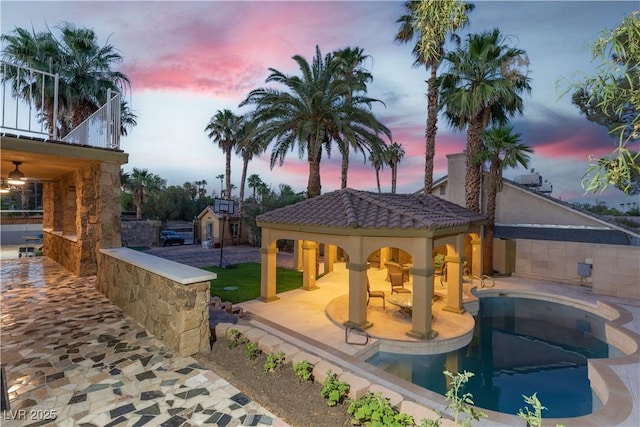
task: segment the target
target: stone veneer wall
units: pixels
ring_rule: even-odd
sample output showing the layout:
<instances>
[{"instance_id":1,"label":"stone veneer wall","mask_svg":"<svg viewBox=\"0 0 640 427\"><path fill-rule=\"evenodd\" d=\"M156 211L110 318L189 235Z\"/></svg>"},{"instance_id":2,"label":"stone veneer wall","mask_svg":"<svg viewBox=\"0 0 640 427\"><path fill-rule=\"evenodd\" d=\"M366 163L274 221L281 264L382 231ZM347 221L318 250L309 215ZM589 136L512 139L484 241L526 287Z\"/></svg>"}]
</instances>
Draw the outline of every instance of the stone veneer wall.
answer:
<instances>
[{"instance_id":1,"label":"stone veneer wall","mask_svg":"<svg viewBox=\"0 0 640 427\"><path fill-rule=\"evenodd\" d=\"M185 285L105 254L101 254L100 268L96 287L126 313L146 328L149 332L162 341L179 356L189 356L199 352L206 353L210 350L209 338L210 334L208 309L210 293L208 281Z\"/></svg>"},{"instance_id":2,"label":"stone veneer wall","mask_svg":"<svg viewBox=\"0 0 640 427\"><path fill-rule=\"evenodd\" d=\"M541 280L551 280L556 282L591 286L593 293L625 298L640 299L640 288L639 284L640 272L640 247L569 242L547 241L516 239L516 264L515 275ZM578 263L582 263L590 260L592 264L592 275L584 280L577 274Z\"/></svg>"},{"instance_id":3,"label":"stone veneer wall","mask_svg":"<svg viewBox=\"0 0 640 427\"><path fill-rule=\"evenodd\" d=\"M121 246L119 163L109 162L96 162L63 176L54 182L46 182L43 187L43 208L44 254L79 276L95 275L98 270L98 253L101 248L112 248Z\"/></svg>"}]
</instances>

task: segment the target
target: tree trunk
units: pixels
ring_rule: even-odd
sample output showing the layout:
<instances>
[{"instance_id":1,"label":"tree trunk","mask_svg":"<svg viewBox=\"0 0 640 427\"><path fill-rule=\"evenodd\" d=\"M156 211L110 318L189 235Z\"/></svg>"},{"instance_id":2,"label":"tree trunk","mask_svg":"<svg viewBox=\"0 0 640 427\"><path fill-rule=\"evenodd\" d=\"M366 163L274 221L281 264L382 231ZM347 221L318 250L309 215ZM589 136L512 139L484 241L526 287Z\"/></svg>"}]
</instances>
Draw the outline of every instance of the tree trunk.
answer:
<instances>
[{"instance_id":1,"label":"tree trunk","mask_svg":"<svg viewBox=\"0 0 640 427\"><path fill-rule=\"evenodd\" d=\"M320 162L322 151L320 147L317 152L318 153L309 152L308 156L309 170L308 184L307 188L308 198L319 196L321 193L320 166Z\"/></svg>"},{"instance_id":2,"label":"tree trunk","mask_svg":"<svg viewBox=\"0 0 640 427\"><path fill-rule=\"evenodd\" d=\"M478 153L480 153L482 145L480 134L483 129L481 113L471 118L468 125L467 140L466 166L465 189L465 200L467 209L480 213L481 169L481 162L478 158Z\"/></svg>"},{"instance_id":3,"label":"tree trunk","mask_svg":"<svg viewBox=\"0 0 640 427\"><path fill-rule=\"evenodd\" d=\"M345 150L342 154L341 180L341 189L343 189L347 187L347 178L349 163L349 147L347 144L344 149Z\"/></svg>"},{"instance_id":4,"label":"tree trunk","mask_svg":"<svg viewBox=\"0 0 640 427\"><path fill-rule=\"evenodd\" d=\"M380 169L379 168L375 168L376 175L376 179L377 185L378 193L381 193L380 176L379 171L380 173Z\"/></svg>"},{"instance_id":5,"label":"tree trunk","mask_svg":"<svg viewBox=\"0 0 640 427\"><path fill-rule=\"evenodd\" d=\"M239 218L238 235L237 244L240 244L242 234L243 218L243 209L245 188L245 184L249 160L248 157L243 156L243 166L240 185L239 208L238 207Z\"/></svg>"},{"instance_id":6,"label":"tree trunk","mask_svg":"<svg viewBox=\"0 0 640 427\"><path fill-rule=\"evenodd\" d=\"M483 268L484 274L491 275L493 274L493 240L495 225L496 202L498 186L501 178L500 175L500 165L492 161L488 177L487 188L487 209L486 213L487 219L487 223L485 227L485 235L483 259Z\"/></svg>"},{"instance_id":7,"label":"tree trunk","mask_svg":"<svg viewBox=\"0 0 640 427\"><path fill-rule=\"evenodd\" d=\"M226 186L224 199L231 199L231 147L227 147L225 150L226 159L225 170Z\"/></svg>"},{"instance_id":8,"label":"tree trunk","mask_svg":"<svg viewBox=\"0 0 640 427\"><path fill-rule=\"evenodd\" d=\"M428 110L426 130L425 168L424 189L424 194L432 194L433 180L433 174L435 150L435 139L437 131L438 97L438 92L436 84L438 61L434 61L431 65L431 75L428 81Z\"/></svg>"},{"instance_id":9,"label":"tree trunk","mask_svg":"<svg viewBox=\"0 0 640 427\"><path fill-rule=\"evenodd\" d=\"M140 185L139 185L135 187L134 196L134 203L136 207L136 220L141 220L142 218L142 206L144 202L144 187Z\"/></svg>"},{"instance_id":10,"label":"tree trunk","mask_svg":"<svg viewBox=\"0 0 640 427\"><path fill-rule=\"evenodd\" d=\"M391 166L392 179L391 186L391 193L394 194L396 193L397 170L397 163L396 163L392 165Z\"/></svg>"}]
</instances>

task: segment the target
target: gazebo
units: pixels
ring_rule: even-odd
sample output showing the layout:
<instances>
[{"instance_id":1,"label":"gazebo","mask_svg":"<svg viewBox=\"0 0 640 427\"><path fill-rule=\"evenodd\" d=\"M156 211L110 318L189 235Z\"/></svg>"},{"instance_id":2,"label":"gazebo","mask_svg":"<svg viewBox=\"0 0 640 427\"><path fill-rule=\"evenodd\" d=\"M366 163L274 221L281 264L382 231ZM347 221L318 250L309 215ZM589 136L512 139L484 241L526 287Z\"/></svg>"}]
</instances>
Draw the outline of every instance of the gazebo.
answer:
<instances>
[{"instance_id":1,"label":"gazebo","mask_svg":"<svg viewBox=\"0 0 640 427\"><path fill-rule=\"evenodd\" d=\"M316 261L319 244L324 244L325 264L330 272L338 246L346 253L348 276L348 320L345 325L365 329L372 325L367 318L367 271L370 267L369 256L382 248L397 248L410 254L413 262L409 272L413 275L413 308L411 329L406 335L419 339L433 339L437 334L432 329L432 302L434 294L434 273L433 252L436 247L445 247L448 274L445 310L463 314L462 299L463 267L466 253L471 254L469 263L473 275L479 275L481 270L481 238L485 217L433 195L376 193L356 190L347 188L335 191L292 205L283 207L258 216L257 223L262 229L261 266L261 300L267 302L276 300L276 268L277 240L284 239L301 241L302 255L303 290L316 290ZM465 252L465 241L470 242L470 247Z\"/></svg>"}]
</instances>

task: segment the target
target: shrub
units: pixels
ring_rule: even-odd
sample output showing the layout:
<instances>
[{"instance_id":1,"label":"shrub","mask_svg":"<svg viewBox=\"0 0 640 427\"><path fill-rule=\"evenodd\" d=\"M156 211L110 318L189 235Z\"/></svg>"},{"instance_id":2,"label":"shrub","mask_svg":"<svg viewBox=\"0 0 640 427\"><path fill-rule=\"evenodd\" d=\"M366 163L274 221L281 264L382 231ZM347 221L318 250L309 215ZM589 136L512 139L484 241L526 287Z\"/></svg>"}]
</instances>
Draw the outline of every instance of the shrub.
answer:
<instances>
[{"instance_id":1,"label":"shrub","mask_svg":"<svg viewBox=\"0 0 640 427\"><path fill-rule=\"evenodd\" d=\"M326 379L323 385L321 392L321 396L328 400L327 404L330 406L335 406L343 401L345 397L349 391L349 385L345 382L337 380L337 375L328 370Z\"/></svg>"},{"instance_id":2,"label":"shrub","mask_svg":"<svg viewBox=\"0 0 640 427\"><path fill-rule=\"evenodd\" d=\"M268 354L263 369L264 372L273 372L277 369L283 366L285 361L285 355L283 352L279 352L277 355L272 353Z\"/></svg>"},{"instance_id":3,"label":"shrub","mask_svg":"<svg viewBox=\"0 0 640 427\"><path fill-rule=\"evenodd\" d=\"M257 343L247 342L245 345L245 353L250 360L255 360L261 352L261 351L258 347Z\"/></svg>"},{"instance_id":4,"label":"shrub","mask_svg":"<svg viewBox=\"0 0 640 427\"><path fill-rule=\"evenodd\" d=\"M348 408L348 412L352 417L352 424L356 425L393 426L391 427L412 426L416 425L413 418L407 414L397 412L392 406L388 399L384 397L381 393L374 393L368 392L363 396L356 400L351 401Z\"/></svg>"},{"instance_id":5,"label":"shrub","mask_svg":"<svg viewBox=\"0 0 640 427\"><path fill-rule=\"evenodd\" d=\"M519 409L518 416L524 419L529 427L542 427L542 411L548 409L543 406L537 397L537 393L535 393L531 396L522 396L526 404L529 405L533 408L533 412L531 412L528 406L523 409ZM562 427L562 424L557 424L556 427Z\"/></svg>"},{"instance_id":6,"label":"shrub","mask_svg":"<svg viewBox=\"0 0 640 427\"><path fill-rule=\"evenodd\" d=\"M308 381L312 380L313 374L312 376L313 365L306 360L302 360L302 361L294 365L293 367L295 374L299 379L302 382Z\"/></svg>"},{"instance_id":7,"label":"shrub","mask_svg":"<svg viewBox=\"0 0 640 427\"><path fill-rule=\"evenodd\" d=\"M466 393L460 396L460 390L474 374L470 372L465 371L462 373L452 373L445 369L444 374L450 378L451 386L446 393L446 401L450 402L447 407L447 409L451 409L454 414L454 421L455 425L470 426L473 419L477 421L482 417L488 417L485 413L478 411L470 405L474 404L471 393ZM460 414L466 414L467 416L462 422L462 424L459 424L459 420Z\"/></svg>"},{"instance_id":8,"label":"shrub","mask_svg":"<svg viewBox=\"0 0 640 427\"><path fill-rule=\"evenodd\" d=\"M234 348L241 344L244 344L248 342L248 339L242 335L243 334L236 329L231 329L227 332L228 344L228 348Z\"/></svg>"}]
</instances>

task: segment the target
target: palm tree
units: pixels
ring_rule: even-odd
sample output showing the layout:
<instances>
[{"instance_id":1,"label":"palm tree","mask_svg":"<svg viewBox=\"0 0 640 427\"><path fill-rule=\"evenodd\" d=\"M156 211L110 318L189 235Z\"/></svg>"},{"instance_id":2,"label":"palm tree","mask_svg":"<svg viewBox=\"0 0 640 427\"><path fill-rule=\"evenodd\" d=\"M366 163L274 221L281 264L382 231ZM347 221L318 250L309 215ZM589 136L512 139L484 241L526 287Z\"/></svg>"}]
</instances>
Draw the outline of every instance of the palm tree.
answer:
<instances>
[{"instance_id":1,"label":"palm tree","mask_svg":"<svg viewBox=\"0 0 640 427\"><path fill-rule=\"evenodd\" d=\"M467 12L473 11L474 5L454 0L441 0L437 1L405 1L405 13L396 21L400 26L394 41L405 44L410 42L415 38L419 39L413 49L413 54L415 58L414 66L425 66L426 71L430 71L430 76L427 82L428 87L427 98L427 118L425 136L426 141L425 156L424 194L431 194L433 182L433 166L435 151L435 139L437 131L438 98L437 77L437 71L442 61L444 50L444 43L448 34L453 35L457 29L466 25L467 21Z\"/></svg>"},{"instance_id":2,"label":"palm tree","mask_svg":"<svg viewBox=\"0 0 640 427\"><path fill-rule=\"evenodd\" d=\"M396 192L397 170L398 164L404 156L405 152L400 143L394 142L388 147L386 154L386 158L387 164L391 167L392 177L392 182L391 191L394 195Z\"/></svg>"},{"instance_id":3,"label":"palm tree","mask_svg":"<svg viewBox=\"0 0 640 427\"><path fill-rule=\"evenodd\" d=\"M121 104L120 111L121 109L120 120L120 132L121 136L127 136L130 129L137 126L137 115L131 110L127 101L121 100Z\"/></svg>"},{"instance_id":4,"label":"palm tree","mask_svg":"<svg viewBox=\"0 0 640 427\"><path fill-rule=\"evenodd\" d=\"M384 154L385 156L386 151L376 153L372 153L369 157L369 161L375 169L378 193L381 193L380 176L380 172L383 168L385 163Z\"/></svg>"},{"instance_id":5,"label":"palm tree","mask_svg":"<svg viewBox=\"0 0 640 427\"><path fill-rule=\"evenodd\" d=\"M165 181L158 176L150 172L146 169L139 169L134 167L131 174L130 173L129 183L133 191L133 200L136 207L136 219L138 220L142 219L143 211L143 206L146 202L150 193L155 191L159 191L165 185Z\"/></svg>"},{"instance_id":6,"label":"palm tree","mask_svg":"<svg viewBox=\"0 0 640 427\"><path fill-rule=\"evenodd\" d=\"M337 78L342 79L349 85L350 89L345 96L345 102L348 107L353 106L353 95L359 93L365 94L367 91L367 83L373 80L373 76L363 65L364 61L370 56L364 54L363 48L353 47L355 48L348 47L343 49L335 51L333 54L338 63ZM355 152L381 152L386 148L386 144L381 139L377 137L378 132L384 132L391 140L391 135L387 128L376 129L376 132L366 139L355 137L351 137L351 135L337 135L336 140L342 156L341 175L341 188L347 188L349 160L349 155L352 147Z\"/></svg>"},{"instance_id":7,"label":"palm tree","mask_svg":"<svg viewBox=\"0 0 640 427\"><path fill-rule=\"evenodd\" d=\"M206 197L206 189L207 181L203 179L204 180L196 181L195 180L195 184L197 188L197 197L200 198Z\"/></svg>"},{"instance_id":8,"label":"palm tree","mask_svg":"<svg viewBox=\"0 0 640 427\"><path fill-rule=\"evenodd\" d=\"M485 228L485 238L483 260L483 266L484 274L493 274L493 240L495 225L496 202L497 192L501 190L502 184L502 171L507 168L514 168L520 165L527 169L532 148L520 142L521 135L513 132L513 127L501 126L492 128L483 132L482 137L483 144L479 155L481 163L488 163L489 167L487 183L487 204L486 208L487 224Z\"/></svg>"},{"instance_id":9,"label":"palm tree","mask_svg":"<svg viewBox=\"0 0 640 427\"><path fill-rule=\"evenodd\" d=\"M217 177L215 178L220 180L221 189L220 193L220 197L224 197L223 181L225 177L225 174L220 174L216 176Z\"/></svg>"},{"instance_id":10,"label":"palm tree","mask_svg":"<svg viewBox=\"0 0 640 427\"><path fill-rule=\"evenodd\" d=\"M209 133L206 135L214 142L218 143L219 148L223 150L226 159L225 166L226 190L223 197L230 198L231 190L231 154L237 143L237 137L243 118L236 115L228 109L218 110L214 116L210 120L204 131Z\"/></svg>"},{"instance_id":11,"label":"palm tree","mask_svg":"<svg viewBox=\"0 0 640 427\"><path fill-rule=\"evenodd\" d=\"M498 29L494 31L468 35L464 48L459 48L445 56L449 69L439 79L441 105L451 126L461 130L466 128L467 133L465 197L467 208L480 213L479 197L481 181L481 164L478 154L482 148L481 133L490 123L503 124L512 116L523 112L523 94L531 92L530 79L527 75L528 59L524 50L510 47L506 44Z\"/></svg>"},{"instance_id":12,"label":"palm tree","mask_svg":"<svg viewBox=\"0 0 640 427\"><path fill-rule=\"evenodd\" d=\"M4 43L3 58L9 62L42 71L59 74L59 115L60 123L54 123L53 115L54 95L54 82L50 79L46 79L42 94L42 82L29 79L24 75L20 82L15 81L15 75L2 75L3 80L14 79L14 92L23 99L33 101L47 125L51 135L56 125L67 131L81 123L107 101L106 97L108 90L123 92L129 88L130 82L126 75L110 68L122 61L122 57L111 44L99 46L95 32L91 29L78 28L71 24L66 23L59 27L61 38L57 38L49 31L37 33L18 28L8 35L2 35L1 39ZM125 115L121 120L122 125L121 130L126 136L127 128L135 125L135 116L125 107Z\"/></svg>"},{"instance_id":13,"label":"palm tree","mask_svg":"<svg viewBox=\"0 0 640 427\"><path fill-rule=\"evenodd\" d=\"M255 156L260 155L266 148L256 137L256 129L257 123L249 117L245 117L240 127L238 135L238 142L236 146L236 154L240 155L243 161L243 165L241 177L238 207L238 213L241 219L238 232L238 243L241 238L245 188L249 161Z\"/></svg>"},{"instance_id":14,"label":"palm tree","mask_svg":"<svg viewBox=\"0 0 640 427\"><path fill-rule=\"evenodd\" d=\"M263 182L258 174L253 174L248 177L248 186L253 189L253 194L252 196L254 201L256 201L256 192Z\"/></svg>"},{"instance_id":15,"label":"palm tree","mask_svg":"<svg viewBox=\"0 0 640 427\"><path fill-rule=\"evenodd\" d=\"M275 141L271 156L271 168L277 160L282 165L288 152L297 147L300 158L306 153L309 166L307 192L308 198L321 195L320 164L323 149L330 153L332 140L352 141L357 138L369 140L382 130L388 131L375 117L370 110L372 99L359 96L352 96L352 105L347 105L345 98L351 91L351 87L343 80L338 77L340 63L330 54L323 57L318 46L311 65L306 59L299 55L293 57L300 69L301 76L288 76L273 68L266 81L284 85L286 89L261 88L251 91L241 105L256 104L254 119L258 123L257 138L262 141Z\"/></svg>"}]
</instances>

